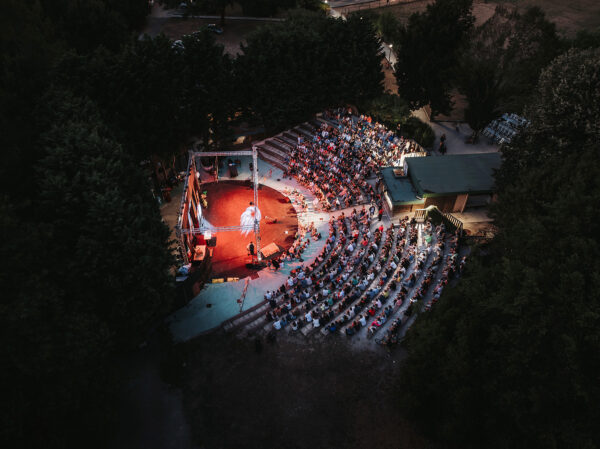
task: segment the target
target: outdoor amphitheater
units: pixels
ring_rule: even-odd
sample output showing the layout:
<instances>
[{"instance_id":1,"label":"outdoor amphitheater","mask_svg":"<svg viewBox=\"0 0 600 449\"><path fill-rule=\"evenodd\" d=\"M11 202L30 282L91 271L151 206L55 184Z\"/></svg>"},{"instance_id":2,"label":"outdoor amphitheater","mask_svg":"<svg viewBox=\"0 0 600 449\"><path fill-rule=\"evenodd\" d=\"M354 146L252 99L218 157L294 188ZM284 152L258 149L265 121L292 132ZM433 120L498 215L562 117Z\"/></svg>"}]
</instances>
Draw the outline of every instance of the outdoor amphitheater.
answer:
<instances>
[{"instance_id":1,"label":"outdoor amphitheater","mask_svg":"<svg viewBox=\"0 0 600 449\"><path fill-rule=\"evenodd\" d=\"M438 300L445 286L458 279L466 261L467 248L461 247L462 224L443 208L445 204L465 208L465 194L453 192L452 202L439 192L429 199L419 183L424 179L410 179L411 164L418 159L434 159L414 142L398 135L370 118L341 109L320 114L316 118L269 139L255 143L251 149L237 153L191 153L177 230L187 266L178 279L182 286L195 278L192 300L170 317L170 329L177 340L185 341L202 334L217 332L234 333L240 337L273 339L283 335L294 335L308 339L324 339L339 335L352 342L378 350L391 349L404 335L418 314L427 312ZM382 169L392 169L398 180L384 178ZM244 223L244 213L252 218Z\"/></svg>"}]
</instances>

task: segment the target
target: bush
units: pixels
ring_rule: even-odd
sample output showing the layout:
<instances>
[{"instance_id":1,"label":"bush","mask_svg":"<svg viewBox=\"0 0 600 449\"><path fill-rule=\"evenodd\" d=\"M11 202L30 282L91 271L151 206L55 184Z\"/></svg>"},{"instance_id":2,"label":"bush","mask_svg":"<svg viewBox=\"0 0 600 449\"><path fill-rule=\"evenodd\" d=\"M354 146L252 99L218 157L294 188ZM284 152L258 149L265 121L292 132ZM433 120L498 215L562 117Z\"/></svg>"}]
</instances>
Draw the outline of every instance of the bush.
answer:
<instances>
[{"instance_id":1,"label":"bush","mask_svg":"<svg viewBox=\"0 0 600 449\"><path fill-rule=\"evenodd\" d=\"M401 124L401 133L404 137L412 139L425 148L432 148L435 138L434 132L430 126L416 117L412 116L407 118L403 124Z\"/></svg>"},{"instance_id":2,"label":"bush","mask_svg":"<svg viewBox=\"0 0 600 449\"><path fill-rule=\"evenodd\" d=\"M368 104L364 109L364 113L370 116L375 120L385 125L390 129L396 129L398 125L403 123L410 117L410 111L405 101L397 95L387 93L378 97Z\"/></svg>"}]
</instances>

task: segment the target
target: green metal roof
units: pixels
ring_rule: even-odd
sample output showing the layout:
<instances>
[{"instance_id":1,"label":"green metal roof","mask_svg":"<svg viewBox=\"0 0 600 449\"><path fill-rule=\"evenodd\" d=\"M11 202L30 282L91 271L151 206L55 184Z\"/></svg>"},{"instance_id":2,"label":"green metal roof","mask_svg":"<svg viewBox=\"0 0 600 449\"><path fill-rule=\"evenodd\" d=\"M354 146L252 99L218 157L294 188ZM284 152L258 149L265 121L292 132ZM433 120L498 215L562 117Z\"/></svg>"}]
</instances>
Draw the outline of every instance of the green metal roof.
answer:
<instances>
[{"instance_id":1,"label":"green metal roof","mask_svg":"<svg viewBox=\"0 0 600 449\"><path fill-rule=\"evenodd\" d=\"M408 177L396 177L394 174L394 167L386 167L381 169L381 173L383 177L383 180L387 187L389 196L394 206L396 205L424 204L424 200L416 197L417 193Z\"/></svg>"},{"instance_id":2,"label":"green metal roof","mask_svg":"<svg viewBox=\"0 0 600 449\"><path fill-rule=\"evenodd\" d=\"M419 195L423 198L454 194L481 194L494 192L495 188L494 171L500 168L502 156L498 153L480 153L476 154L455 155L407 158L408 174Z\"/></svg>"}]
</instances>

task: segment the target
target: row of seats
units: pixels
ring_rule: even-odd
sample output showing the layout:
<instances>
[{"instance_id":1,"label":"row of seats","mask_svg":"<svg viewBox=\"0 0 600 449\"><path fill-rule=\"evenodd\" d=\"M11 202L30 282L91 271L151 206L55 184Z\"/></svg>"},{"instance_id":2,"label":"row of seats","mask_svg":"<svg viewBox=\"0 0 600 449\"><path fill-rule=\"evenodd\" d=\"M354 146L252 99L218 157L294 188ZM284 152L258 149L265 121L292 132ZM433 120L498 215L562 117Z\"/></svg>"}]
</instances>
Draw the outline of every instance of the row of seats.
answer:
<instances>
[{"instance_id":1,"label":"row of seats","mask_svg":"<svg viewBox=\"0 0 600 449\"><path fill-rule=\"evenodd\" d=\"M292 316L296 317L299 312L295 309L299 303L290 302L291 298L288 291L295 288L294 282L289 280L301 277L300 284L305 283L316 284L320 279L323 270L327 270L336 264L350 240L350 221L343 213L336 217L331 215L329 225L329 236L321 253L310 266L292 270L290 277L277 291L267 293L265 297L269 303L261 307L262 315L259 319L251 320L244 325L244 332L251 333L261 328L268 319L283 318L281 306L290 305L285 308L287 312L294 312ZM290 320L286 319L281 326L285 326Z\"/></svg>"},{"instance_id":2,"label":"row of seats","mask_svg":"<svg viewBox=\"0 0 600 449\"><path fill-rule=\"evenodd\" d=\"M283 302L288 310L293 309L291 314L293 327L298 328L303 327L306 322L319 325L321 316L316 308L317 302L321 303L323 296L323 290L334 289L337 274L340 278L348 274L338 271L350 260L355 260L360 247L369 245L370 219L364 209L359 212L355 210L348 218L343 212L332 222L340 237L333 241L329 238L324 250L325 256L319 256L313 266L295 270L279 290L279 295L276 300L271 299L272 306ZM272 316L272 312L268 312L266 317L275 319L273 325L277 329L281 323L277 323L279 316ZM291 321L286 318L285 323Z\"/></svg>"}]
</instances>

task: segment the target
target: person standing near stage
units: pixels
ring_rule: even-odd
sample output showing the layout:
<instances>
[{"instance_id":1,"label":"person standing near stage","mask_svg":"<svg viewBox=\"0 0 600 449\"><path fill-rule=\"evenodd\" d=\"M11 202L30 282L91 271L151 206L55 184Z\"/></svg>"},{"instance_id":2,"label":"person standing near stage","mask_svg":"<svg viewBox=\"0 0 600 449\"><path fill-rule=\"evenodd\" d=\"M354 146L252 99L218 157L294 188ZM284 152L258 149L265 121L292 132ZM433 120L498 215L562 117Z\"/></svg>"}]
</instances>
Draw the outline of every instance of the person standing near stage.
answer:
<instances>
[{"instance_id":1,"label":"person standing near stage","mask_svg":"<svg viewBox=\"0 0 600 449\"><path fill-rule=\"evenodd\" d=\"M378 212L378 220L381 221L382 219L382 217L384 212L383 207L381 207Z\"/></svg>"},{"instance_id":2,"label":"person standing near stage","mask_svg":"<svg viewBox=\"0 0 600 449\"><path fill-rule=\"evenodd\" d=\"M255 248L253 242L250 242L247 247L249 255L254 256L255 252Z\"/></svg>"}]
</instances>

